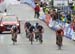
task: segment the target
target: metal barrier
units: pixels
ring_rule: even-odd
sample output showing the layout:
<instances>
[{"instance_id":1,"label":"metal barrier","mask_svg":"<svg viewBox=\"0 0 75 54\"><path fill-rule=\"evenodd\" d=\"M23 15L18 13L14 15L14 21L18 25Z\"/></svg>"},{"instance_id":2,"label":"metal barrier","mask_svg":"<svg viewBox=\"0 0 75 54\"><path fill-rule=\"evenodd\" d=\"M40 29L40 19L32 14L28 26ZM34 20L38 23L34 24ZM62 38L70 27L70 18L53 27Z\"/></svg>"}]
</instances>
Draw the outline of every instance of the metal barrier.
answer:
<instances>
[{"instance_id":1,"label":"metal barrier","mask_svg":"<svg viewBox=\"0 0 75 54\"><path fill-rule=\"evenodd\" d=\"M62 26L62 29L63 27L65 37L69 38L70 39L75 40L75 35L74 37L75 33L71 27L71 25L67 23L61 22L63 21L58 20L54 22L55 21L50 20L50 22L48 26L52 29L54 30L58 30L56 29L60 26ZM45 21L45 18L42 18L43 21ZM54 25L54 23L55 23L55 24Z\"/></svg>"}]
</instances>

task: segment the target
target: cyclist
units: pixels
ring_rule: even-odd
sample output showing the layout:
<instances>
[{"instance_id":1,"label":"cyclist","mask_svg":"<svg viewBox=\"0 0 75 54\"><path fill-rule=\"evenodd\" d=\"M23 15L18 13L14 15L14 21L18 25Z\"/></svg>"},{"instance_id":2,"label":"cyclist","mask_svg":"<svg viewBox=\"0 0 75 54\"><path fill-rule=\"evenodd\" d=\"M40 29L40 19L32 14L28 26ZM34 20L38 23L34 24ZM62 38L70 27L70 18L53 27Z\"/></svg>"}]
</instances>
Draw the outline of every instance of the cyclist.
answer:
<instances>
[{"instance_id":1,"label":"cyclist","mask_svg":"<svg viewBox=\"0 0 75 54\"><path fill-rule=\"evenodd\" d=\"M13 25L11 29L12 38L13 44L14 46L15 42L17 42L17 36L18 32L17 27L16 25Z\"/></svg>"},{"instance_id":2,"label":"cyclist","mask_svg":"<svg viewBox=\"0 0 75 54\"><path fill-rule=\"evenodd\" d=\"M29 29L29 42L30 40L32 45L33 44L34 38L34 28L35 28L32 24Z\"/></svg>"},{"instance_id":3,"label":"cyclist","mask_svg":"<svg viewBox=\"0 0 75 54\"><path fill-rule=\"evenodd\" d=\"M43 35L44 29L42 25L38 25L37 28L37 35L36 38L37 36L36 40L37 38L41 44L43 41Z\"/></svg>"},{"instance_id":4,"label":"cyclist","mask_svg":"<svg viewBox=\"0 0 75 54\"><path fill-rule=\"evenodd\" d=\"M64 32L62 28L58 28L56 31L56 43L58 46L60 50L61 48L63 39L64 33Z\"/></svg>"},{"instance_id":5,"label":"cyclist","mask_svg":"<svg viewBox=\"0 0 75 54\"><path fill-rule=\"evenodd\" d=\"M39 34L38 29L39 23L37 23L33 26L35 26L35 38L37 42L39 37L38 32Z\"/></svg>"},{"instance_id":6,"label":"cyclist","mask_svg":"<svg viewBox=\"0 0 75 54\"><path fill-rule=\"evenodd\" d=\"M30 26L31 26L30 22L25 22L24 27L26 33L26 37L29 38L29 34L28 36Z\"/></svg>"}]
</instances>

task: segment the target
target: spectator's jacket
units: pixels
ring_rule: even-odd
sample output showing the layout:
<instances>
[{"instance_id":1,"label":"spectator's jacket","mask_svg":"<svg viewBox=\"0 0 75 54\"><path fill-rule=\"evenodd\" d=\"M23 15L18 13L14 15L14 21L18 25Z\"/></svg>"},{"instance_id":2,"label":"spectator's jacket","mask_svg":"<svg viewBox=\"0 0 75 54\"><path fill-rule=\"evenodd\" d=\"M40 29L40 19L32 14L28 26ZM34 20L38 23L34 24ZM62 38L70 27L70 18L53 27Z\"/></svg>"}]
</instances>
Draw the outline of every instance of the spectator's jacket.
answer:
<instances>
[{"instance_id":1,"label":"spectator's jacket","mask_svg":"<svg viewBox=\"0 0 75 54\"><path fill-rule=\"evenodd\" d=\"M61 18L62 22L66 23L67 19L62 17Z\"/></svg>"},{"instance_id":2,"label":"spectator's jacket","mask_svg":"<svg viewBox=\"0 0 75 54\"><path fill-rule=\"evenodd\" d=\"M34 12L40 12L40 6L36 6L34 10L36 11Z\"/></svg>"},{"instance_id":3,"label":"spectator's jacket","mask_svg":"<svg viewBox=\"0 0 75 54\"><path fill-rule=\"evenodd\" d=\"M74 32L75 30L75 22L72 22L71 25L72 30L73 29Z\"/></svg>"}]
</instances>

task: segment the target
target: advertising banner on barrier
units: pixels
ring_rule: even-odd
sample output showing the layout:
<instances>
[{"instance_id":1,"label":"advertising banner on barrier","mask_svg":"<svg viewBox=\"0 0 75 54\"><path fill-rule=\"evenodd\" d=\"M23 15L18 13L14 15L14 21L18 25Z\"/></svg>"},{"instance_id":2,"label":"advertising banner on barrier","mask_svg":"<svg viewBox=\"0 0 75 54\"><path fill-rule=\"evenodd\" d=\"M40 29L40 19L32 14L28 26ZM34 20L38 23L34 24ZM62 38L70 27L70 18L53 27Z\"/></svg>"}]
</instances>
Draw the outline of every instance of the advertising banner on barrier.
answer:
<instances>
[{"instance_id":1,"label":"advertising banner on barrier","mask_svg":"<svg viewBox=\"0 0 75 54\"><path fill-rule=\"evenodd\" d=\"M49 20L49 22L48 26L54 30L57 30L61 25L64 31L64 35L68 38L74 40L75 40L75 33L71 27L71 25L67 23L61 22L60 20L56 21L53 21L52 18ZM45 14L42 18L42 20L44 20L45 22L46 16Z\"/></svg>"},{"instance_id":2,"label":"advertising banner on barrier","mask_svg":"<svg viewBox=\"0 0 75 54\"><path fill-rule=\"evenodd\" d=\"M52 0L54 1L53 4L54 7L61 7L68 6L68 0Z\"/></svg>"},{"instance_id":3,"label":"advertising banner on barrier","mask_svg":"<svg viewBox=\"0 0 75 54\"><path fill-rule=\"evenodd\" d=\"M46 15L45 14L39 18L42 20L45 21Z\"/></svg>"},{"instance_id":4,"label":"advertising banner on barrier","mask_svg":"<svg viewBox=\"0 0 75 54\"><path fill-rule=\"evenodd\" d=\"M73 32L72 39L73 40L75 41L75 32Z\"/></svg>"},{"instance_id":5,"label":"advertising banner on barrier","mask_svg":"<svg viewBox=\"0 0 75 54\"><path fill-rule=\"evenodd\" d=\"M61 22L55 22L51 21L49 25L49 27L55 30L57 30L61 25L64 31L64 35L69 38L72 39L72 36L74 38L73 34L73 30L71 29L70 24L65 23Z\"/></svg>"},{"instance_id":6,"label":"advertising banner on barrier","mask_svg":"<svg viewBox=\"0 0 75 54\"><path fill-rule=\"evenodd\" d=\"M67 33L67 29L68 31L69 24L65 23L64 30L64 35L68 34Z\"/></svg>"},{"instance_id":7,"label":"advertising banner on barrier","mask_svg":"<svg viewBox=\"0 0 75 54\"><path fill-rule=\"evenodd\" d=\"M70 38L71 40L73 33L73 31L70 26L66 27L67 30L65 31L66 33L66 37Z\"/></svg>"},{"instance_id":8,"label":"advertising banner on barrier","mask_svg":"<svg viewBox=\"0 0 75 54\"><path fill-rule=\"evenodd\" d=\"M60 27L59 23L55 21L54 22L51 18L49 25L49 27L53 29L53 30L57 30L58 28L59 27Z\"/></svg>"},{"instance_id":9,"label":"advertising banner on barrier","mask_svg":"<svg viewBox=\"0 0 75 54\"><path fill-rule=\"evenodd\" d=\"M35 8L35 5L34 0L20 0L22 4L23 3L24 5L24 3L28 3L30 5L34 8Z\"/></svg>"}]
</instances>

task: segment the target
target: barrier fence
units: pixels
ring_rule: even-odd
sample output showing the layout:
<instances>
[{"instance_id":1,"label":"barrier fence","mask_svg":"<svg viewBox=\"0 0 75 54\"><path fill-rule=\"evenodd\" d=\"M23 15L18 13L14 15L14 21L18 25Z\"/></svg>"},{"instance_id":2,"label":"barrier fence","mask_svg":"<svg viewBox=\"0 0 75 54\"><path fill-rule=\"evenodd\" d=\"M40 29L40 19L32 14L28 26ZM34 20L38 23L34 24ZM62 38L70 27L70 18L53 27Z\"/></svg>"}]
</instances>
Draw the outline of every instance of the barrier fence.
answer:
<instances>
[{"instance_id":1,"label":"barrier fence","mask_svg":"<svg viewBox=\"0 0 75 54\"><path fill-rule=\"evenodd\" d=\"M75 33L72 28L70 24L66 23L63 22L59 20L53 21L51 17L50 16L50 20L48 16L48 19L46 16L48 15L45 15L41 17L41 20L45 21L46 23L51 29L56 30L58 29L58 27L62 26L62 27L64 31L64 36L70 39L75 40Z\"/></svg>"}]
</instances>

